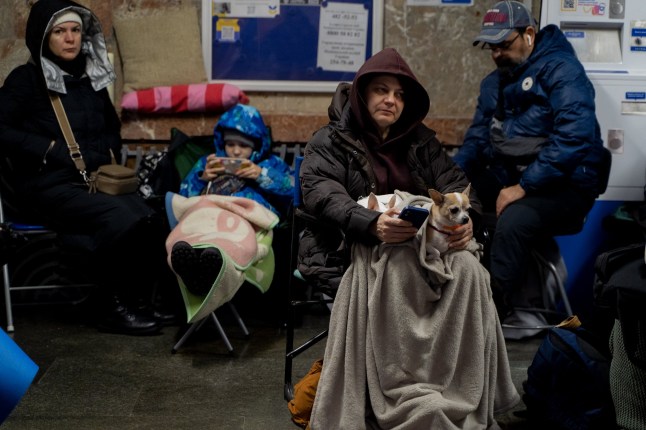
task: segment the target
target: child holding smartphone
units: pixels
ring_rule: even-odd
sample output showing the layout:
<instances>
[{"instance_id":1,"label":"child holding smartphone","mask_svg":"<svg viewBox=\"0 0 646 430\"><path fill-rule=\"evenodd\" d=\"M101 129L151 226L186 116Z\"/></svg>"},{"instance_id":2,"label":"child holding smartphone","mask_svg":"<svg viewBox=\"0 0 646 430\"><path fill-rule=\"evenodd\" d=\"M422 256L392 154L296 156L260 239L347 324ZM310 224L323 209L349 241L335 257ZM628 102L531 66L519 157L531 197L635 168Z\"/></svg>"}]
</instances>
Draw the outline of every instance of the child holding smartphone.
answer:
<instances>
[{"instance_id":1,"label":"child holding smartphone","mask_svg":"<svg viewBox=\"0 0 646 430\"><path fill-rule=\"evenodd\" d=\"M237 104L222 114L214 129L214 152L200 158L182 181L178 195L170 192L166 200L167 212L172 230L166 241L169 265L177 276L187 311L188 322L195 322L230 299L245 280L255 285L264 293L273 279L274 257L272 246L273 228L288 211L293 196L294 178L292 169L279 157L271 152L271 136L258 110L252 106Z\"/></svg>"},{"instance_id":2,"label":"child holding smartphone","mask_svg":"<svg viewBox=\"0 0 646 430\"><path fill-rule=\"evenodd\" d=\"M250 198L260 203L279 216L286 213L293 195L294 180L291 168L279 157L271 152L271 136L258 110L252 106L237 104L222 114L214 129L214 140L215 152L199 159L181 183L179 194L188 197L204 194L218 194Z\"/></svg>"}]
</instances>

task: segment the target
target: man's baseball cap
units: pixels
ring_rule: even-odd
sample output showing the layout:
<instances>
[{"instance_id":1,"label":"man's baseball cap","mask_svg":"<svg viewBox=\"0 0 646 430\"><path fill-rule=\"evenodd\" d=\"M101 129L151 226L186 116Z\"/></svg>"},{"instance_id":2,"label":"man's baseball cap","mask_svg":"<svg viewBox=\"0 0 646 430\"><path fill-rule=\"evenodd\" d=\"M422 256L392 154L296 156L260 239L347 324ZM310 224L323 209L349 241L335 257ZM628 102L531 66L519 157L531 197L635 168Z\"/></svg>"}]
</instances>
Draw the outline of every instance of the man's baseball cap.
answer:
<instances>
[{"instance_id":1,"label":"man's baseball cap","mask_svg":"<svg viewBox=\"0 0 646 430\"><path fill-rule=\"evenodd\" d=\"M487 11L484 17L480 33L473 41L473 47L482 42L490 44L497 44L503 42L514 29L535 25L535 20L532 18L530 10L522 3L515 1L510 1L506 0L497 3Z\"/></svg>"}]
</instances>

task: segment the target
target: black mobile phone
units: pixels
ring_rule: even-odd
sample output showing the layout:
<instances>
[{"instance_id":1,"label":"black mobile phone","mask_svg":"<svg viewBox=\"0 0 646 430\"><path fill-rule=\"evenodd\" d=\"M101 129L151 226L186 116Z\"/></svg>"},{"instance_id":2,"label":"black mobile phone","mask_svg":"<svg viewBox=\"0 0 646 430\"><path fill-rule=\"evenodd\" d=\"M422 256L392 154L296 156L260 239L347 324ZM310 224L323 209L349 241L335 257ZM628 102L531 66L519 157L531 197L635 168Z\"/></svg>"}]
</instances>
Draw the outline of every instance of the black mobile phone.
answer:
<instances>
[{"instance_id":1,"label":"black mobile phone","mask_svg":"<svg viewBox=\"0 0 646 430\"><path fill-rule=\"evenodd\" d=\"M405 206L399 214L399 218L403 219L412 223L415 227L419 229L422 225L429 215L429 211L423 208L414 206Z\"/></svg>"}]
</instances>

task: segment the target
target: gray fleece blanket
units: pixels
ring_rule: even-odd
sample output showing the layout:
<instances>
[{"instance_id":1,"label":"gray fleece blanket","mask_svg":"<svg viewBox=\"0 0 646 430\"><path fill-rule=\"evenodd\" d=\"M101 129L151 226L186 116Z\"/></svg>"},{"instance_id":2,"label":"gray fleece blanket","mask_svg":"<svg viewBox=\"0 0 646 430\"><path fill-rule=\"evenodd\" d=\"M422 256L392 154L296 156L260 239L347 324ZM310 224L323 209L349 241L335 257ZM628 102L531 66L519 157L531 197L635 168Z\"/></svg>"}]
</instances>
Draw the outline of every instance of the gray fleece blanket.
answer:
<instances>
[{"instance_id":1,"label":"gray fleece blanket","mask_svg":"<svg viewBox=\"0 0 646 430\"><path fill-rule=\"evenodd\" d=\"M480 246L474 240L469 249L441 255L425 250L426 229L424 224L416 238L401 244L383 244L371 247L355 243L352 249L352 262L341 283L334 303L322 370L310 423L311 430L413 429L500 429L493 416L515 406L521 399L511 379L504 338L491 296L488 273L479 262ZM428 207L431 201L420 196L413 203ZM412 203L409 198L401 204Z\"/></svg>"}]
</instances>

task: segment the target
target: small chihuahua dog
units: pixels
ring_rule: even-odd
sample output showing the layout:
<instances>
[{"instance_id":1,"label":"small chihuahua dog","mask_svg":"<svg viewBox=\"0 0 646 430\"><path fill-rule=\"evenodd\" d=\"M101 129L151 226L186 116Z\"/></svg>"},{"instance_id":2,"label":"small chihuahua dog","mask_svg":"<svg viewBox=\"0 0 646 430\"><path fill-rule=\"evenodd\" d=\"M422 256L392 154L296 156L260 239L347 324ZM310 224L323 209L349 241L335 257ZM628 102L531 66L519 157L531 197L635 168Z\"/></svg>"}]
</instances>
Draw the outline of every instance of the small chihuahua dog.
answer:
<instances>
[{"instance_id":1,"label":"small chihuahua dog","mask_svg":"<svg viewBox=\"0 0 646 430\"><path fill-rule=\"evenodd\" d=\"M436 190L430 188L428 191L432 201L429 218L426 227L426 246L427 252L432 252L432 248L436 249L442 256L448 249L448 244L447 237L453 229L454 230L460 226L468 223L470 218L468 212L471 206L469 198L470 188L470 184L461 192L455 192L443 194ZM364 207L381 212L383 212L392 207L398 206L401 202L401 197L396 194L376 195L371 192L369 196L359 199L358 203Z\"/></svg>"},{"instance_id":2,"label":"small chihuahua dog","mask_svg":"<svg viewBox=\"0 0 646 430\"><path fill-rule=\"evenodd\" d=\"M438 191L433 189L429 189L429 194L434 203L431 205L430 216L427 225L426 235L427 234L426 242L427 252L431 246L438 250L442 256L448 249L448 244L447 237L451 231L469 222L470 217L468 211L471 207L469 198L470 188L470 183L463 192L455 192L443 194Z\"/></svg>"}]
</instances>

